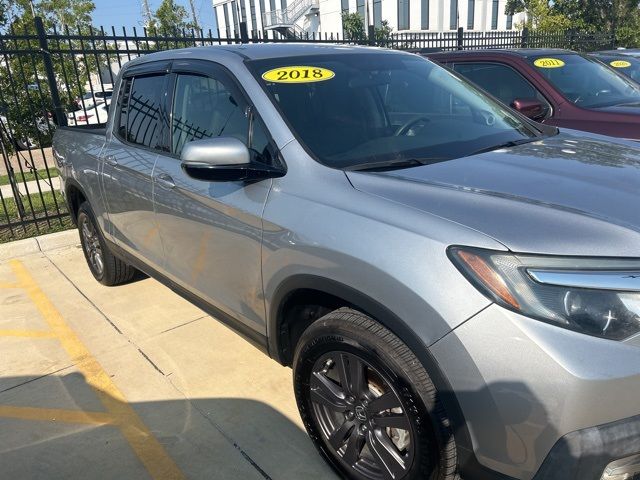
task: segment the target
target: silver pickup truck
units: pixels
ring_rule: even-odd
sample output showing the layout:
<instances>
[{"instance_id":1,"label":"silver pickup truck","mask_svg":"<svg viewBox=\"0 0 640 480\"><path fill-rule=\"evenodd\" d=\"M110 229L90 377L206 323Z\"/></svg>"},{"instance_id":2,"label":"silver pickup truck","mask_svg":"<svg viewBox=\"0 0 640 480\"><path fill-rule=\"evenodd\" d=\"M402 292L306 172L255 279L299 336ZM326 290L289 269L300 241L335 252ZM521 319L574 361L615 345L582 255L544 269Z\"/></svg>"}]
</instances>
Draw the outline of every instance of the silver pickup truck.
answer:
<instances>
[{"instance_id":1,"label":"silver pickup truck","mask_svg":"<svg viewBox=\"0 0 640 480\"><path fill-rule=\"evenodd\" d=\"M419 479L624 480L640 476L640 150L635 143L539 125L512 111L451 72L417 55L372 48L307 44L223 45L151 54L128 63L117 80L106 129L58 128L53 144L69 208L77 224L88 265L97 280L108 286L130 281L137 270L149 274L240 333L277 361L293 367L294 386L301 417L317 449L342 477L356 480Z\"/></svg>"}]
</instances>

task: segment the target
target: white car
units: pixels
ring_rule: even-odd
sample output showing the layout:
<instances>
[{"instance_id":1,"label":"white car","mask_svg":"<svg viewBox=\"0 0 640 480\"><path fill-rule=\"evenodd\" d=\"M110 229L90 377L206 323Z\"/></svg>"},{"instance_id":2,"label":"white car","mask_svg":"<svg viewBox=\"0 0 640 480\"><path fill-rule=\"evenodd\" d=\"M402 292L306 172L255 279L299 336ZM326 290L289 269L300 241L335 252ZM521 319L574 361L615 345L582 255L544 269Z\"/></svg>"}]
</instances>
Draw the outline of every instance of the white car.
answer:
<instances>
[{"instance_id":1,"label":"white car","mask_svg":"<svg viewBox=\"0 0 640 480\"><path fill-rule=\"evenodd\" d=\"M85 109L89 109L106 102L110 102L113 92L112 88L105 88L104 91L102 90L84 94L80 99L76 99L76 103L80 110Z\"/></svg>"},{"instance_id":2,"label":"white car","mask_svg":"<svg viewBox=\"0 0 640 480\"><path fill-rule=\"evenodd\" d=\"M108 111L111 102L109 100L91 108L78 110L67 114L68 122L68 126L90 125L101 124L106 124L108 117Z\"/></svg>"}]
</instances>

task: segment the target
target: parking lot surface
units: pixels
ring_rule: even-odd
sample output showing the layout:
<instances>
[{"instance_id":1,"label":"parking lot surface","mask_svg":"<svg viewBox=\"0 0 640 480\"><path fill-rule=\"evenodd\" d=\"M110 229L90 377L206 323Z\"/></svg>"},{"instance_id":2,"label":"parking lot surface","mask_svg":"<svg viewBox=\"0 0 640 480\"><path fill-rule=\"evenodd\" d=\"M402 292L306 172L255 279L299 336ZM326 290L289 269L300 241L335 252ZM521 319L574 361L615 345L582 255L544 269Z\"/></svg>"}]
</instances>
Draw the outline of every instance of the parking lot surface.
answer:
<instances>
[{"instance_id":1,"label":"parking lot surface","mask_svg":"<svg viewBox=\"0 0 640 480\"><path fill-rule=\"evenodd\" d=\"M2 460L0 478L23 479L182 479L325 479L334 477L317 454L302 427L295 405L290 370L278 365L221 324L150 278L119 287L105 287L95 282L85 264L81 249L75 245L17 256L15 248L0 255L0 453ZM76 231L60 234L78 236Z\"/></svg>"}]
</instances>

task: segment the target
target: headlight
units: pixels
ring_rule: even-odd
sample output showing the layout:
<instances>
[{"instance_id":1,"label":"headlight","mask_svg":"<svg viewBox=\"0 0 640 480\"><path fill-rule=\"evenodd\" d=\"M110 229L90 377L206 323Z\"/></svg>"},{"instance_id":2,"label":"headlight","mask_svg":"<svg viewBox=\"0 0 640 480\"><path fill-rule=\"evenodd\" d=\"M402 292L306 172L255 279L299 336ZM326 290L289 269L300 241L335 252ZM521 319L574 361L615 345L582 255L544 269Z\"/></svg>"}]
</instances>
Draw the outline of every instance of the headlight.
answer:
<instances>
[{"instance_id":1,"label":"headlight","mask_svg":"<svg viewBox=\"0 0 640 480\"><path fill-rule=\"evenodd\" d=\"M451 259L466 277L484 294L499 305L527 316L586 334L614 340L624 340L640 332L640 260L610 259L524 255L462 247L451 247L448 252Z\"/></svg>"}]
</instances>

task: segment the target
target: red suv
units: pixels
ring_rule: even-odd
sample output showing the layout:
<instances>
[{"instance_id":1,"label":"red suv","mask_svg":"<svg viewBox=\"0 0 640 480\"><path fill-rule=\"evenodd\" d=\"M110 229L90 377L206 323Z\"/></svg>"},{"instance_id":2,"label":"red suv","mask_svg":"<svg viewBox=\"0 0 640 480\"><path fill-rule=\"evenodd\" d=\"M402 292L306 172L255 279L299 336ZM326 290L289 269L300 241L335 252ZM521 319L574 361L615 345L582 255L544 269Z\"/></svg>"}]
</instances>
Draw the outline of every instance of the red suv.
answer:
<instances>
[{"instance_id":1,"label":"red suv","mask_svg":"<svg viewBox=\"0 0 640 480\"><path fill-rule=\"evenodd\" d=\"M508 49L447 52L424 54L431 59L447 66L473 82L506 104L535 120L552 125L630 139L640 140L640 85L628 78L618 74L611 68L594 59L572 51L555 49Z\"/></svg>"}]
</instances>

